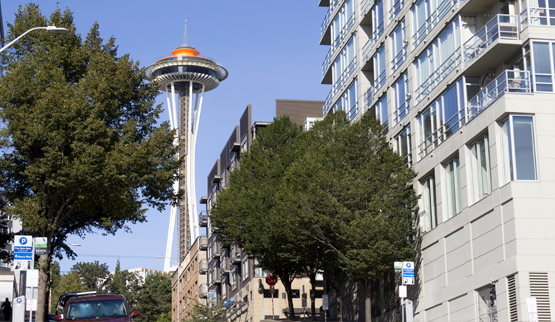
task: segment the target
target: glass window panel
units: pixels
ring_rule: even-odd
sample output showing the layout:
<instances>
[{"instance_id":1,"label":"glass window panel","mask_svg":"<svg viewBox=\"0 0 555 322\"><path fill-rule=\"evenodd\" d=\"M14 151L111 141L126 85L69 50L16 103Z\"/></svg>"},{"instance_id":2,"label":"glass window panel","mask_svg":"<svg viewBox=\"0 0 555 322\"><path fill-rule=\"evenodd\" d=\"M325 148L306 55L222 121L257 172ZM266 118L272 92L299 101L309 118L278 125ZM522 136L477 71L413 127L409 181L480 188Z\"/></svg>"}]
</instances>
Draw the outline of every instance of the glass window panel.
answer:
<instances>
[{"instance_id":1,"label":"glass window panel","mask_svg":"<svg viewBox=\"0 0 555 322\"><path fill-rule=\"evenodd\" d=\"M455 156L446 166L446 176L447 186L448 218L453 217L461 211L461 192L460 175L459 158Z\"/></svg>"},{"instance_id":2,"label":"glass window panel","mask_svg":"<svg viewBox=\"0 0 555 322\"><path fill-rule=\"evenodd\" d=\"M551 62L549 50L549 44L541 42L533 42L534 61L534 65L535 73L541 73L550 74L552 69L551 68Z\"/></svg>"},{"instance_id":3,"label":"glass window panel","mask_svg":"<svg viewBox=\"0 0 555 322\"><path fill-rule=\"evenodd\" d=\"M514 135L513 133L517 180L536 180L536 167L535 156L534 139L532 117L524 116L515 116L511 119L513 120Z\"/></svg>"}]
</instances>

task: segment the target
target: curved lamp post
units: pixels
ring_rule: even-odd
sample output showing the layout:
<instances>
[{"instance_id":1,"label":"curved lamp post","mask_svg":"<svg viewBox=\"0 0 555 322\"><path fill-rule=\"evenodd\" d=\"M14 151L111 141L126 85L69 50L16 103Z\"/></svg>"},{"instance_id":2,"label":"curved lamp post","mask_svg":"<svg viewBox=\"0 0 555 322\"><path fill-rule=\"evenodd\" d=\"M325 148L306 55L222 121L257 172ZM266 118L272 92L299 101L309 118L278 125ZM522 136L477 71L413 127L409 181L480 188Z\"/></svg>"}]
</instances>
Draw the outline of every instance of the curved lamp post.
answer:
<instances>
[{"instance_id":1,"label":"curved lamp post","mask_svg":"<svg viewBox=\"0 0 555 322\"><path fill-rule=\"evenodd\" d=\"M60 34L64 34L68 32L69 31L65 28L61 27L57 27L54 25L50 26L42 27L35 27L28 30L23 33L16 38L12 41L0 49L0 53L12 45L24 36L32 31L37 30L45 30L50 33Z\"/></svg>"}]
</instances>

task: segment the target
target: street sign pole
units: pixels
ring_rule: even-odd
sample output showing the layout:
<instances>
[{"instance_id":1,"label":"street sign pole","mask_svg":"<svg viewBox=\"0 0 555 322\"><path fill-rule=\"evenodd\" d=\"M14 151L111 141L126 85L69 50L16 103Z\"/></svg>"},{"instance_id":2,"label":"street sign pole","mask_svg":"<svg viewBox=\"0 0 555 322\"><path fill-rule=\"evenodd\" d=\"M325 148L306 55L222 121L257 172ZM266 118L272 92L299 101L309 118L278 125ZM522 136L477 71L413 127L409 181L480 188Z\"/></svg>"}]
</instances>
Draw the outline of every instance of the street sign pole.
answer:
<instances>
[{"instance_id":1,"label":"street sign pole","mask_svg":"<svg viewBox=\"0 0 555 322\"><path fill-rule=\"evenodd\" d=\"M406 305L407 289L406 285L414 285L415 281L414 266L414 262L410 262L395 262L394 265L395 271L401 273L401 284L399 287L399 297L401 301L401 312L402 322L405 322L406 309ZM407 316L406 322L413 322L413 317L411 313L411 316ZM411 305L411 312L412 312L412 302L407 300Z\"/></svg>"}]
</instances>

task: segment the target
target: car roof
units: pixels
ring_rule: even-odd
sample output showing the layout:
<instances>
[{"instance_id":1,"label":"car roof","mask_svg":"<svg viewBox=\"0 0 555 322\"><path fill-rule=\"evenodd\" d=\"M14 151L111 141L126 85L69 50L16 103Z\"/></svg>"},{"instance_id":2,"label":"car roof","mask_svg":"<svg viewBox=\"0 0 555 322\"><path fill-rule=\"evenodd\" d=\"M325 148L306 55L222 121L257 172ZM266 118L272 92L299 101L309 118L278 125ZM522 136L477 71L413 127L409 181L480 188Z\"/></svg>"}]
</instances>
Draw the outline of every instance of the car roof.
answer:
<instances>
[{"instance_id":1,"label":"car roof","mask_svg":"<svg viewBox=\"0 0 555 322\"><path fill-rule=\"evenodd\" d=\"M68 304L71 303L79 301L84 301L92 299L111 299L109 298L115 299L113 298L121 299L125 300L125 298L122 294L116 293L98 293L96 294L87 294L77 295L70 298L67 302Z\"/></svg>"}]
</instances>

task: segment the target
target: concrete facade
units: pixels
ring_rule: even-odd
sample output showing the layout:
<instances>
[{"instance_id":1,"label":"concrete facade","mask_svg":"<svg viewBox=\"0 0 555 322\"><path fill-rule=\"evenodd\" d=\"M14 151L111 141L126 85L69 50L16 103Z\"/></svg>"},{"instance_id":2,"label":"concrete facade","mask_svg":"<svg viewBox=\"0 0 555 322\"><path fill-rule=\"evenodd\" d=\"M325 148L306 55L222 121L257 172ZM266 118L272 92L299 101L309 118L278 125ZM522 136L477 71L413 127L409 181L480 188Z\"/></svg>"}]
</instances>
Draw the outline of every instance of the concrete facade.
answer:
<instances>
[{"instance_id":1,"label":"concrete facade","mask_svg":"<svg viewBox=\"0 0 555 322\"><path fill-rule=\"evenodd\" d=\"M555 58L555 21L551 17L553 4L541 1L445 0L321 0L318 5L329 8L322 24L321 44L331 47L322 67L322 83L333 86L324 105L324 114L344 109L353 121L365 113L373 113L382 123L392 145L419 174L413 185L421 196L417 219L416 285L409 287L409 299L414 300L414 321L555 321L555 299L551 299L555 286L555 253L553 232L555 228L555 157L554 100ZM382 306L373 310L373 318L377 321L385 320L393 314ZM354 320L365 320L362 315Z\"/></svg>"}]
</instances>

